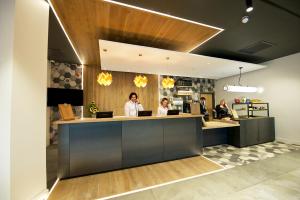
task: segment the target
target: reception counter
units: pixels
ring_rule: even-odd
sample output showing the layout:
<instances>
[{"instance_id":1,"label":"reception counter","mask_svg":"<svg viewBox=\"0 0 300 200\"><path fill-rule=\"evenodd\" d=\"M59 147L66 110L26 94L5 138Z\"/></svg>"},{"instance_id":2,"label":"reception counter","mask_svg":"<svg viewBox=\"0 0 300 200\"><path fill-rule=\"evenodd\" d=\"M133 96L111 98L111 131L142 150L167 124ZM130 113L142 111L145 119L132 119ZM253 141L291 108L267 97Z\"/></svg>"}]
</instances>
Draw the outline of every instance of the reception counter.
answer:
<instances>
[{"instance_id":1,"label":"reception counter","mask_svg":"<svg viewBox=\"0 0 300 200\"><path fill-rule=\"evenodd\" d=\"M204 147L225 144L229 144L238 147L243 147L268 142L274 141L275 137L275 126L273 117L264 117L241 119L237 121L219 121L221 120L206 122L202 128L202 116L185 114L183 115L172 116L130 117L120 117L96 119L92 118L86 118L67 121L57 121L59 130L58 139L58 178L65 178L78 176L125 168L183 158L192 156L201 155Z\"/></svg>"},{"instance_id":2,"label":"reception counter","mask_svg":"<svg viewBox=\"0 0 300 200\"><path fill-rule=\"evenodd\" d=\"M221 144L227 144L232 145L238 147L244 147L264 143L271 142L275 140L275 121L274 117L255 117L251 118L245 118L234 121L228 122L220 120L216 121L208 122L206 123L206 127L203 127L203 146L205 147L209 146L213 146Z\"/></svg>"},{"instance_id":3,"label":"reception counter","mask_svg":"<svg viewBox=\"0 0 300 200\"><path fill-rule=\"evenodd\" d=\"M58 178L66 178L130 167L183 158L202 154L202 138L201 115L180 115L178 116L169 116L161 117L157 116L145 117L120 117L97 119L86 118L67 121L57 121L59 131L58 138Z\"/></svg>"}]
</instances>

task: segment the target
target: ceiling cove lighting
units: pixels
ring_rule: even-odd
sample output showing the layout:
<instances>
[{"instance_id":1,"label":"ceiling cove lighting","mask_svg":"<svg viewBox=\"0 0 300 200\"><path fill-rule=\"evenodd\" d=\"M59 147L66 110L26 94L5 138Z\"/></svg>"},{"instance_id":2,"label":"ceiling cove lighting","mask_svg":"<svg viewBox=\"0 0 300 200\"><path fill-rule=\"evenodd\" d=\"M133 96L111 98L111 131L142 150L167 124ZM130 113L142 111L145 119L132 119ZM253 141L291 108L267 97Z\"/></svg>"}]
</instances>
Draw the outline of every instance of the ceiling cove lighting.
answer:
<instances>
[{"instance_id":1,"label":"ceiling cove lighting","mask_svg":"<svg viewBox=\"0 0 300 200\"><path fill-rule=\"evenodd\" d=\"M211 28L213 28L219 30L219 31L210 37L203 41L199 44L198 43L195 47L185 52L190 52L192 51L203 44L217 35L223 31L225 30L222 28L216 27L190 20L182 18L167 14L159 12L152 10L146 9L141 7L135 6L128 4L127 4L112 0L103 0L103 1L114 4L140 10L154 14L155 14L171 18L194 24L204 26Z\"/></svg>"},{"instance_id":2,"label":"ceiling cove lighting","mask_svg":"<svg viewBox=\"0 0 300 200\"><path fill-rule=\"evenodd\" d=\"M142 86L142 88L146 87L148 80L146 76L142 75L139 75L135 76L135 77L133 81L136 86L136 87L141 88Z\"/></svg>"},{"instance_id":3,"label":"ceiling cove lighting","mask_svg":"<svg viewBox=\"0 0 300 200\"><path fill-rule=\"evenodd\" d=\"M102 86L107 86L111 85L112 81L112 74L107 72L102 72L98 74L97 79L98 84L100 84Z\"/></svg>"},{"instance_id":4,"label":"ceiling cove lighting","mask_svg":"<svg viewBox=\"0 0 300 200\"><path fill-rule=\"evenodd\" d=\"M248 12L248 13L253 11L254 7L253 9L253 4L252 0L246 0L246 12Z\"/></svg>"},{"instance_id":5,"label":"ceiling cove lighting","mask_svg":"<svg viewBox=\"0 0 300 200\"><path fill-rule=\"evenodd\" d=\"M84 65L84 63L79 56L79 55L74 46L64 27L54 8L52 3L51 0L47 0L49 4L57 19L60 25L68 40L78 59L80 63L80 64Z\"/></svg>"},{"instance_id":6,"label":"ceiling cove lighting","mask_svg":"<svg viewBox=\"0 0 300 200\"><path fill-rule=\"evenodd\" d=\"M224 91L230 92L234 92L251 93L261 93L265 90L261 87L253 87L243 86L240 84L242 73L242 71L241 73L243 67L239 67L240 73L239 77L238 84L237 86L233 85L228 85L224 86Z\"/></svg>"}]
</instances>

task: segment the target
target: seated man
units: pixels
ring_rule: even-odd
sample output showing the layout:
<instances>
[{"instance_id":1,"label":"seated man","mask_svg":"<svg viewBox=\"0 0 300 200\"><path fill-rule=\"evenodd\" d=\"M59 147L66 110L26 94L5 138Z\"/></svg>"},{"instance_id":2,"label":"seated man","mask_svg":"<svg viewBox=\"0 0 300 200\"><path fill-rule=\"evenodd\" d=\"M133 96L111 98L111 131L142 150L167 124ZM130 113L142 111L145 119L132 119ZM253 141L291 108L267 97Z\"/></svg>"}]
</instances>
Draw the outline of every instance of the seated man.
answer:
<instances>
[{"instance_id":1,"label":"seated man","mask_svg":"<svg viewBox=\"0 0 300 200\"><path fill-rule=\"evenodd\" d=\"M204 118L207 122L209 120L209 116L206 105L206 99L205 97L201 97L200 100L200 112L203 116L204 114Z\"/></svg>"}]
</instances>

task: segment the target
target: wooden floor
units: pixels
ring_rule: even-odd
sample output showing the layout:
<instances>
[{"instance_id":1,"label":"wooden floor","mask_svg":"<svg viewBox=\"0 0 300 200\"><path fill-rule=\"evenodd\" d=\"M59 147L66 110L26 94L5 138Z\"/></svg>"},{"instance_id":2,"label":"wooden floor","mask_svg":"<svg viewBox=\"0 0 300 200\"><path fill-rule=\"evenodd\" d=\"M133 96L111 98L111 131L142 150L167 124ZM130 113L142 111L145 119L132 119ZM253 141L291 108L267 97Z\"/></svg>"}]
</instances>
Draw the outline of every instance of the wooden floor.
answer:
<instances>
[{"instance_id":1,"label":"wooden floor","mask_svg":"<svg viewBox=\"0 0 300 200\"><path fill-rule=\"evenodd\" d=\"M126 192L165 183L172 181L214 171L223 168L218 165L200 156L199 156L189 158L166 162L148 165L132 168L97 174L93 175L75 178L59 181L49 197L49 200L79 200L101 198Z\"/></svg>"}]
</instances>

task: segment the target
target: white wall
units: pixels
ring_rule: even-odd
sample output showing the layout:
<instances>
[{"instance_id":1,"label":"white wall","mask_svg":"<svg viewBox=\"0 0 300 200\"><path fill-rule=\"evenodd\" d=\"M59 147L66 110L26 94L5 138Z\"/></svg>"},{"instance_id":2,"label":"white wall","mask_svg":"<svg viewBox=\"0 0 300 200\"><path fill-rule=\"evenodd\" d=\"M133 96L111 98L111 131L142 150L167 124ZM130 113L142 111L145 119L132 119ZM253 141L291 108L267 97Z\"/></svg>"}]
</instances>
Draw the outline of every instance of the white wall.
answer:
<instances>
[{"instance_id":1,"label":"white wall","mask_svg":"<svg viewBox=\"0 0 300 200\"><path fill-rule=\"evenodd\" d=\"M47 192L46 185L46 100L47 78L47 60L48 26L49 5L43 0L5 0L1 2L1 8L3 3L14 2L13 13L9 19L12 20L12 30L10 33L11 38L7 38L9 43L5 50L11 49L12 56L6 56L8 64L1 64L0 83L1 95L1 106L6 106L3 113L1 108L0 120L4 119L5 125L9 128L1 129L1 135L4 135L5 141L1 141L1 148L9 146L10 152L5 152L6 159L3 159L1 154L1 174L8 171L2 169L2 165L10 166L10 174L9 180L4 183L5 191L1 184L0 199L12 199L16 200L33 199L38 199ZM4 98L2 101L2 93Z\"/></svg>"},{"instance_id":2,"label":"white wall","mask_svg":"<svg viewBox=\"0 0 300 200\"><path fill-rule=\"evenodd\" d=\"M46 146L48 147L50 144L50 112L51 114L50 109L50 107L47 107L46 120ZM47 88L51 87L50 86L51 80L51 66L50 61L47 61Z\"/></svg>"},{"instance_id":3,"label":"white wall","mask_svg":"<svg viewBox=\"0 0 300 200\"><path fill-rule=\"evenodd\" d=\"M260 86L264 87L264 92L260 94L256 93L228 93L223 90L224 85L229 84L237 84L238 80L238 76L221 79L216 82L216 103L218 103L220 99L225 98L230 105L235 97L239 97L244 96L252 98L258 98L270 103L270 115L275 117L276 139L284 142L300 144L300 126L299 119L300 107L299 103L300 97L300 53L295 54L270 61L262 64L269 66L267 68L260 70L243 74L241 84L251 86Z\"/></svg>"},{"instance_id":4,"label":"white wall","mask_svg":"<svg viewBox=\"0 0 300 200\"><path fill-rule=\"evenodd\" d=\"M10 143L11 139L10 137L11 127L10 120L11 116L10 112L11 108L11 89L13 62L13 32L14 10L14 1L5 1L5 2L1 0L0 5L0 70L0 163L1 161L0 170L0 199L6 200L11 198L10 188L11 188L10 174L11 172L11 158Z\"/></svg>"}]
</instances>

